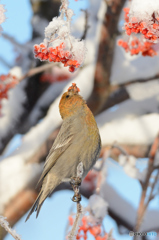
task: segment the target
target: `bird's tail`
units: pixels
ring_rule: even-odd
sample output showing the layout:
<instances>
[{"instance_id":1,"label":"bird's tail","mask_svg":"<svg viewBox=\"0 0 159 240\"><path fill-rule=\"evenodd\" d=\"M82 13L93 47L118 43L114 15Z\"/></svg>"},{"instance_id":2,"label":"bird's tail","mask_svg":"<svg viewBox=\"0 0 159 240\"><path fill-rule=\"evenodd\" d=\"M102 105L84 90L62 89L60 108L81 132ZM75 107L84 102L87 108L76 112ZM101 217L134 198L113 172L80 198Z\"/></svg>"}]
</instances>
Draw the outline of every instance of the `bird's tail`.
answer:
<instances>
[{"instance_id":1,"label":"bird's tail","mask_svg":"<svg viewBox=\"0 0 159 240\"><path fill-rule=\"evenodd\" d=\"M40 200L40 198L42 195L42 191L40 191L40 192L32 207L25 221L26 222L29 218L31 214L35 211L37 211L37 212L36 216L37 218L39 213L43 202L39 204Z\"/></svg>"},{"instance_id":2,"label":"bird's tail","mask_svg":"<svg viewBox=\"0 0 159 240\"><path fill-rule=\"evenodd\" d=\"M36 219L38 216L43 203L45 200L52 192L56 187L56 186L60 184L60 182L58 178L55 177L57 176L50 176L50 174L48 174L45 178L40 192L31 209L26 219L26 221L28 220L31 214L35 211L37 212L36 215Z\"/></svg>"}]
</instances>

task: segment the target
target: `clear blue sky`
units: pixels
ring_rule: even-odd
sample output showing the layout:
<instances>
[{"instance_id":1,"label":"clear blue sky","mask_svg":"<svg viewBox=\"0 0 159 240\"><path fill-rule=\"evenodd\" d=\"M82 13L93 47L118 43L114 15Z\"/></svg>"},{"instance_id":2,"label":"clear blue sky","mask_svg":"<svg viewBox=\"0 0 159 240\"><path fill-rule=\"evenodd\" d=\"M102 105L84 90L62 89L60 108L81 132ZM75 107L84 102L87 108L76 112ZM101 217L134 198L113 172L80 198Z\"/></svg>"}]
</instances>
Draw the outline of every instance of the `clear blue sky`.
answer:
<instances>
[{"instance_id":1,"label":"clear blue sky","mask_svg":"<svg viewBox=\"0 0 159 240\"><path fill-rule=\"evenodd\" d=\"M72 192L67 191L63 191L54 194L52 198L48 198L45 202L43 206L38 219L35 219L35 215L34 213L26 224L25 222L26 214L14 227L21 236L23 240L41 240L48 239L46 240L54 239L63 240L64 238L66 225L69 212L72 205L71 196L72 198ZM29 0L2 0L0 4L5 4L7 20L2 26L4 30L4 32L15 38L19 43L24 43L30 39L32 31L30 24L32 13ZM108 164L108 182L115 187L120 194L136 207L138 203L140 195L140 187L138 182L133 179L129 177L123 172L122 168L116 168L116 163L110 161ZM0 44L1 48L0 52L0 56L4 58L9 64L13 64L15 55L13 46L6 40L1 36L0 39ZM113 235L116 240L128 240L132 238L127 235L120 236L118 233L117 227L114 221L108 216L104 219L104 223L107 233L112 228L114 228L114 232ZM76 16L79 14L81 8L85 8L87 5L87 0L80 0L76 2L74 0L70 0L71 4L70 7L74 9ZM13 142L10 149L11 151L16 148L19 143L20 145L20 139L18 135ZM0 62L0 74L7 73L9 69ZM82 203L83 206L87 206L87 199L83 198ZM157 206L159 200L155 200L156 202L151 205L151 207ZM4 240L11 240L13 239L9 234Z\"/></svg>"}]
</instances>

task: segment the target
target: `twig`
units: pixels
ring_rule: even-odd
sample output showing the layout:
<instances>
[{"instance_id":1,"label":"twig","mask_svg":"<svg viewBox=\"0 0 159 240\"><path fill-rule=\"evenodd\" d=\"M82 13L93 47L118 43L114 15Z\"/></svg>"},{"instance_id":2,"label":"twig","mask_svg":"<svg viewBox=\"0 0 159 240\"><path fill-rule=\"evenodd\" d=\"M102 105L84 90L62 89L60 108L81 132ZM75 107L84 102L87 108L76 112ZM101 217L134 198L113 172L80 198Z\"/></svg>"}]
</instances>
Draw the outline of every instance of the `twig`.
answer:
<instances>
[{"instance_id":1,"label":"twig","mask_svg":"<svg viewBox=\"0 0 159 240\"><path fill-rule=\"evenodd\" d=\"M81 219L82 215L82 207L80 203L81 202L77 202L77 211L75 220L71 231L68 238L70 240L74 240L76 236L78 229Z\"/></svg>"},{"instance_id":2,"label":"twig","mask_svg":"<svg viewBox=\"0 0 159 240\"><path fill-rule=\"evenodd\" d=\"M146 78L142 79L141 77L141 79L137 79L131 80L125 83L121 83L115 86L117 87L115 88L120 87L124 87L132 84L139 83L143 83L155 80L157 80L159 76L159 73L157 73L157 74L151 77Z\"/></svg>"},{"instance_id":3,"label":"twig","mask_svg":"<svg viewBox=\"0 0 159 240\"><path fill-rule=\"evenodd\" d=\"M129 155L125 150L125 149L120 146L116 143L115 142L112 146L112 148L116 148L124 155L128 157Z\"/></svg>"},{"instance_id":4,"label":"twig","mask_svg":"<svg viewBox=\"0 0 159 240\"><path fill-rule=\"evenodd\" d=\"M155 139L150 151L149 156L149 161L152 161L153 163L158 147L159 149L159 133Z\"/></svg>"},{"instance_id":5,"label":"twig","mask_svg":"<svg viewBox=\"0 0 159 240\"><path fill-rule=\"evenodd\" d=\"M85 14L85 21L84 32L81 38L81 40L84 40L86 38L87 32L90 27L88 24L88 19L89 15L87 10L81 9L81 12L82 10Z\"/></svg>"},{"instance_id":6,"label":"twig","mask_svg":"<svg viewBox=\"0 0 159 240\"><path fill-rule=\"evenodd\" d=\"M17 234L15 230L14 230L9 227L9 223L4 219L7 219L2 216L0 216L0 224L6 231L12 235L15 240L22 240L18 234Z\"/></svg>"},{"instance_id":7,"label":"twig","mask_svg":"<svg viewBox=\"0 0 159 240\"><path fill-rule=\"evenodd\" d=\"M76 217L74 223L72 227L72 229L68 237L69 240L74 240L77 233L80 222L82 215L82 207L80 203L81 199L81 195L79 193L79 186L80 186L83 173L83 164L84 163L80 162L77 167L77 177L72 179L71 184L73 188L74 192L74 196L72 200L75 202L77 202L77 210Z\"/></svg>"},{"instance_id":8,"label":"twig","mask_svg":"<svg viewBox=\"0 0 159 240\"><path fill-rule=\"evenodd\" d=\"M0 56L0 60L2 64L6 66L6 67L10 69L11 67L12 69L12 65L9 64L4 58Z\"/></svg>"},{"instance_id":9,"label":"twig","mask_svg":"<svg viewBox=\"0 0 159 240\"><path fill-rule=\"evenodd\" d=\"M137 232L140 230L143 220L144 216L148 206L149 202L153 199L152 196L154 188L158 178L158 173L151 188L151 191L148 199L146 203L145 202L146 195L147 191L150 181L151 175L154 169L154 159L159 146L159 134L158 134L154 141L150 150L149 157L148 170L147 175L145 181L142 185L142 192L138 209L137 213L137 217L135 229L134 231ZM136 236L133 238L135 239L138 237Z\"/></svg>"},{"instance_id":10,"label":"twig","mask_svg":"<svg viewBox=\"0 0 159 240\"><path fill-rule=\"evenodd\" d=\"M153 199L155 195L154 196L153 191L157 182L159 175L159 170L158 170L153 183L151 187L151 191L148 199L146 204L145 205L145 209L147 209L148 205L152 199Z\"/></svg>"},{"instance_id":11,"label":"twig","mask_svg":"<svg viewBox=\"0 0 159 240\"><path fill-rule=\"evenodd\" d=\"M24 79L28 77L30 77L44 71L45 70L46 70L54 66L56 64L54 63L47 63L49 64L45 64L41 66L34 68L31 69L25 74L20 78L19 77L19 82L20 82Z\"/></svg>"},{"instance_id":12,"label":"twig","mask_svg":"<svg viewBox=\"0 0 159 240\"><path fill-rule=\"evenodd\" d=\"M24 50L24 45L17 42L15 38L10 36L9 34L3 33L2 36L9 41L15 46L22 50ZM25 50L27 50L28 49L29 51L29 47L25 46Z\"/></svg>"},{"instance_id":13,"label":"twig","mask_svg":"<svg viewBox=\"0 0 159 240\"><path fill-rule=\"evenodd\" d=\"M113 238L113 228L109 231L108 235L107 240L112 240Z\"/></svg>"}]
</instances>

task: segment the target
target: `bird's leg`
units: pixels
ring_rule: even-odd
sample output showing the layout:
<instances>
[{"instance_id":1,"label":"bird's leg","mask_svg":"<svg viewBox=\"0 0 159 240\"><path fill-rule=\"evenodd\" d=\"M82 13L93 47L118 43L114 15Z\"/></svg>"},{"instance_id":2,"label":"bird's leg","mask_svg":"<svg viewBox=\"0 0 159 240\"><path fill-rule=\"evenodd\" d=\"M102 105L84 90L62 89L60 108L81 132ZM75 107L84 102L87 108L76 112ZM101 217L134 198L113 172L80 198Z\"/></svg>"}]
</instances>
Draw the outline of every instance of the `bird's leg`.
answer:
<instances>
[{"instance_id":1,"label":"bird's leg","mask_svg":"<svg viewBox=\"0 0 159 240\"><path fill-rule=\"evenodd\" d=\"M81 184L81 178L77 177L72 177L70 183L73 189L74 193L74 195L72 199L73 202L80 202L81 200L81 194L79 192L79 187Z\"/></svg>"},{"instance_id":2,"label":"bird's leg","mask_svg":"<svg viewBox=\"0 0 159 240\"><path fill-rule=\"evenodd\" d=\"M82 182L81 178L77 177L71 177L71 179L70 184L76 186L74 185L79 186L81 185L81 180Z\"/></svg>"}]
</instances>

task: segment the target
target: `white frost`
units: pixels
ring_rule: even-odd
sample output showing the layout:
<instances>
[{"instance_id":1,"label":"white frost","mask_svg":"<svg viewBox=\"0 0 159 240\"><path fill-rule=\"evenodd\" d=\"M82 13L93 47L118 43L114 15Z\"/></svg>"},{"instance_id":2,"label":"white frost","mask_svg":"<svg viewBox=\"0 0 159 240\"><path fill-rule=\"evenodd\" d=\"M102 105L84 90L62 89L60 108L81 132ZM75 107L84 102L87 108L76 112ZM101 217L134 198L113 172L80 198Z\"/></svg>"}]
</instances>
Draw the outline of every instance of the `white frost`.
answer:
<instances>
[{"instance_id":1,"label":"white frost","mask_svg":"<svg viewBox=\"0 0 159 240\"><path fill-rule=\"evenodd\" d=\"M108 205L108 203L100 196L96 194L93 194L89 199L89 206L91 210L91 211L96 219L103 219L107 213Z\"/></svg>"},{"instance_id":2,"label":"white frost","mask_svg":"<svg viewBox=\"0 0 159 240\"><path fill-rule=\"evenodd\" d=\"M150 98L159 94L159 79L151 81L144 83L137 83L129 85L126 88L131 98L131 99L138 100L138 101L148 98Z\"/></svg>"},{"instance_id":3,"label":"white frost","mask_svg":"<svg viewBox=\"0 0 159 240\"><path fill-rule=\"evenodd\" d=\"M6 231L12 235L15 240L22 240L19 234L17 234L15 230L9 227L9 223L7 222L5 217L1 216L0 217L0 224Z\"/></svg>"},{"instance_id":4,"label":"white frost","mask_svg":"<svg viewBox=\"0 0 159 240\"><path fill-rule=\"evenodd\" d=\"M6 12L5 8L4 10L4 5L0 4L0 24L2 24L6 19L4 12ZM0 32L3 30L1 26L0 27Z\"/></svg>"},{"instance_id":5,"label":"white frost","mask_svg":"<svg viewBox=\"0 0 159 240\"><path fill-rule=\"evenodd\" d=\"M0 186L0 213L4 212L3 211L4 206L12 199L15 194L19 192L35 181L37 181L37 177L39 177L43 167L43 164L39 164L37 163L31 164L27 163L27 161L28 157L26 152L24 151L23 153L16 155L0 161L0 180L2 184Z\"/></svg>"},{"instance_id":6,"label":"white frost","mask_svg":"<svg viewBox=\"0 0 159 240\"><path fill-rule=\"evenodd\" d=\"M139 0L141 1L136 0L132 0L132 1L129 14L130 18L134 16L139 20L137 21L148 20L146 21L151 20L152 15L154 12L159 13L159 1L157 0Z\"/></svg>"},{"instance_id":7,"label":"white frost","mask_svg":"<svg viewBox=\"0 0 159 240\"><path fill-rule=\"evenodd\" d=\"M137 159L133 156L132 155L128 156L122 155L123 154L119 155L119 163L122 167L123 165L123 168L126 174L131 177L134 178L138 178L140 174L139 170L136 167L136 163Z\"/></svg>"},{"instance_id":8,"label":"white frost","mask_svg":"<svg viewBox=\"0 0 159 240\"><path fill-rule=\"evenodd\" d=\"M143 116L131 118L132 117L126 117L123 119L119 119L103 124L103 126L99 127L100 135L101 133L102 144L104 145L111 144L115 142L126 144L143 144L147 145L152 143L159 130L159 114L148 114ZM98 124L99 119L99 117L97 122Z\"/></svg>"}]
</instances>

